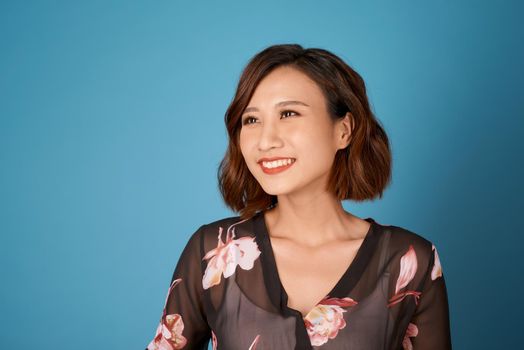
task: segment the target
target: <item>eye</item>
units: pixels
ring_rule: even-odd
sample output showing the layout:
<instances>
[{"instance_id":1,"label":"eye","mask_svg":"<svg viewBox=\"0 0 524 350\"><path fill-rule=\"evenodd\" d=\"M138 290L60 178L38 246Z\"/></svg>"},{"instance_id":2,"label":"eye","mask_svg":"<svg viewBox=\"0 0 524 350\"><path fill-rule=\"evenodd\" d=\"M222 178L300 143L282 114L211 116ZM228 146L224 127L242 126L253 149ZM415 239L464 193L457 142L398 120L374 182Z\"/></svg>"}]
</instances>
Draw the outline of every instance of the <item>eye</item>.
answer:
<instances>
[{"instance_id":1,"label":"eye","mask_svg":"<svg viewBox=\"0 0 524 350\"><path fill-rule=\"evenodd\" d=\"M252 124L248 122L248 121L252 119L256 119L256 118L248 116L249 117L244 118L242 122L242 125Z\"/></svg>"},{"instance_id":2,"label":"eye","mask_svg":"<svg viewBox=\"0 0 524 350\"><path fill-rule=\"evenodd\" d=\"M249 122L251 120L255 120L256 122L256 118L251 116L246 116L242 121L242 125L254 124ZM284 115L285 115L288 113L293 113L296 115L300 115L296 112L291 110L284 110L281 112L281 116Z\"/></svg>"},{"instance_id":3,"label":"eye","mask_svg":"<svg viewBox=\"0 0 524 350\"><path fill-rule=\"evenodd\" d=\"M287 113L295 113L293 114L297 115L299 114L291 110L285 110L281 112L281 115L285 115Z\"/></svg>"}]
</instances>

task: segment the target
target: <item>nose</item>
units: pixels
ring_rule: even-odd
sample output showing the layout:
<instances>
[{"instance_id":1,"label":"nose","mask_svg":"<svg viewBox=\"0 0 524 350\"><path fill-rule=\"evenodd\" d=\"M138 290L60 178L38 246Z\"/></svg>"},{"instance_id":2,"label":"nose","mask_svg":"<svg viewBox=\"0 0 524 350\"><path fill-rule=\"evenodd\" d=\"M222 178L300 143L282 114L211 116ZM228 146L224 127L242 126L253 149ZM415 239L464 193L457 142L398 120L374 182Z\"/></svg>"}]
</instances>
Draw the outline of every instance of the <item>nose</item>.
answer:
<instances>
[{"instance_id":1,"label":"nose","mask_svg":"<svg viewBox=\"0 0 524 350\"><path fill-rule=\"evenodd\" d=\"M277 123L263 123L259 137L258 144L259 151L264 152L269 150L275 147L281 147L282 143L282 140L280 136L280 131L278 128Z\"/></svg>"}]
</instances>

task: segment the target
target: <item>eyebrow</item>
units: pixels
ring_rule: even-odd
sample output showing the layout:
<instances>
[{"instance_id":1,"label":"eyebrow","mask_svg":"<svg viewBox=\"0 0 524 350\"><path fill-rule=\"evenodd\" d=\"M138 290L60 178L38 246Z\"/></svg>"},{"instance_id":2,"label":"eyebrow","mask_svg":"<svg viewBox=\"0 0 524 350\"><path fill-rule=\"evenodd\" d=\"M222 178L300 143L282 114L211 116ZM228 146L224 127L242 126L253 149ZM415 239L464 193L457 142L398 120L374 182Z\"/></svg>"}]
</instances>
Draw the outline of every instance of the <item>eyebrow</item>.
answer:
<instances>
[{"instance_id":1,"label":"eyebrow","mask_svg":"<svg viewBox=\"0 0 524 350\"><path fill-rule=\"evenodd\" d=\"M282 101L275 104L275 107L280 107L290 105L301 105L305 106L310 107L310 106L303 102L294 100L289 100L291 101ZM255 107L249 107L244 110L243 114L246 113L255 111L259 111L259 109Z\"/></svg>"}]
</instances>

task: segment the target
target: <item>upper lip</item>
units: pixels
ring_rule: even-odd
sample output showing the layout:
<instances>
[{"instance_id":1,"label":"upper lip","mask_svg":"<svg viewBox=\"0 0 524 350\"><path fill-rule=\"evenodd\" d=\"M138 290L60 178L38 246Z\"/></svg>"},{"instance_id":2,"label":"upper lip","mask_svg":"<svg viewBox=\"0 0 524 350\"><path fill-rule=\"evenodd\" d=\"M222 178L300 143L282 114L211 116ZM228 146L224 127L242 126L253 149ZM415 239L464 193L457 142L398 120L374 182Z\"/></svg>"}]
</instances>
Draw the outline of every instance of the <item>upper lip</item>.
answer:
<instances>
[{"instance_id":1,"label":"upper lip","mask_svg":"<svg viewBox=\"0 0 524 350\"><path fill-rule=\"evenodd\" d=\"M291 157L273 157L271 158L261 158L256 162L258 163L265 162L263 161L268 162L273 161L281 159L295 159Z\"/></svg>"}]
</instances>

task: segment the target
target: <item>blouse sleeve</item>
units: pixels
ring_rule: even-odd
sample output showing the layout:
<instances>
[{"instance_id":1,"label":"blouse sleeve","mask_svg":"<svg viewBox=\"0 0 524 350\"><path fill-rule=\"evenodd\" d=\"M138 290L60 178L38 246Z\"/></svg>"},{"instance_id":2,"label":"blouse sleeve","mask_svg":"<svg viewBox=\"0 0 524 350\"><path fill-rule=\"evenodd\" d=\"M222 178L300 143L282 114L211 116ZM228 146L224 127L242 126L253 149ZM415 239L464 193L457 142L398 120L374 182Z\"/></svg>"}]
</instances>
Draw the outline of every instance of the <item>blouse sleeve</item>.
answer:
<instances>
[{"instance_id":1,"label":"blouse sleeve","mask_svg":"<svg viewBox=\"0 0 524 350\"><path fill-rule=\"evenodd\" d=\"M161 318L154 337L149 344L146 350L161 350L182 349L186 350L199 349L207 349L211 333L211 329L207 323L202 300L203 292L201 266L202 256L201 252L202 232L205 225L202 225L190 238L182 252L174 271L168 291Z\"/></svg>"},{"instance_id":2,"label":"blouse sleeve","mask_svg":"<svg viewBox=\"0 0 524 350\"><path fill-rule=\"evenodd\" d=\"M424 350L452 350L447 290L440 261L436 247L432 243L432 253L430 257L428 269L423 285L419 303L409 324L403 342L403 349Z\"/></svg>"}]
</instances>

